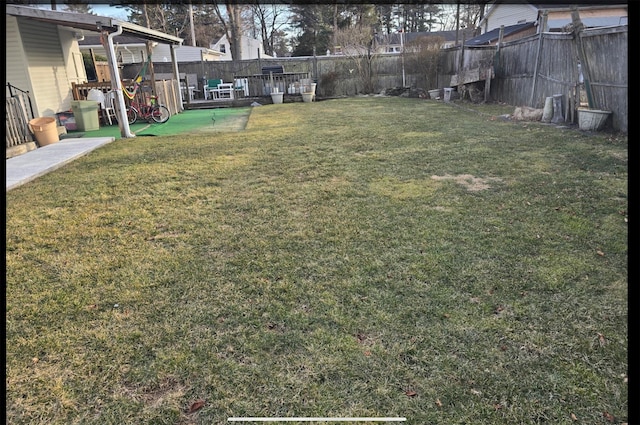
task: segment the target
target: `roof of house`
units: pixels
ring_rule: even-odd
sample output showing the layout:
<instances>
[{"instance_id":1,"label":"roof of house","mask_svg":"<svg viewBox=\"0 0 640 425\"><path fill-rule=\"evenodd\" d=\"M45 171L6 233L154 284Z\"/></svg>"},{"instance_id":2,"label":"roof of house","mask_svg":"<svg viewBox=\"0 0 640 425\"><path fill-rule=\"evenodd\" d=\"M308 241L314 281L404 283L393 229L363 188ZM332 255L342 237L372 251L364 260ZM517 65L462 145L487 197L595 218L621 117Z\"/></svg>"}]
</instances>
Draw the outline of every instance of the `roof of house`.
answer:
<instances>
[{"instance_id":1,"label":"roof of house","mask_svg":"<svg viewBox=\"0 0 640 425\"><path fill-rule=\"evenodd\" d=\"M89 14L71 12L52 10L47 10L24 6L7 4L6 7L6 15L8 15L45 22L61 26L95 32L105 31L114 32L119 29L123 30L123 34L131 34L139 36L149 40L169 44L181 45L184 39L128 22L118 20L113 18Z\"/></svg>"},{"instance_id":2,"label":"roof of house","mask_svg":"<svg viewBox=\"0 0 640 425\"><path fill-rule=\"evenodd\" d=\"M136 46L145 46L146 40L133 36L128 36L120 35L114 37L114 43L119 45ZM78 40L78 43L81 48L85 47L98 46L102 45L99 35L90 35L86 34L82 40ZM210 54L216 54L220 55L220 52L214 50L209 48L197 46L182 45L177 48L180 49L197 49Z\"/></svg>"},{"instance_id":3,"label":"roof of house","mask_svg":"<svg viewBox=\"0 0 640 425\"><path fill-rule=\"evenodd\" d=\"M497 28L478 36L471 39L465 41L465 46L474 46L489 45L494 41L498 40L500 33L500 28ZM528 22L509 26L505 26L503 30L503 38L508 36L522 31L535 26L535 22Z\"/></svg>"},{"instance_id":4,"label":"roof of house","mask_svg":"<svg viewBox=\"0 0 640 425\"><path fill-rule=\"evenodd\" d=\"M404 43L409 43L414 41L419 38L428 36L433 37L442 37L447 42L456 41L456 30L444 31L420 32L412 32L404 33ZM401 45L400 34L402 33L394 33L380 36L381 35L376 36L376 43L380 44ZM463 35L466 37L472 37L474 33L472 29L461 29L458 33L459 39L462 39Z\"/></svg>"},{"instance_id":5,"label":"roof of house","mask_svg":"<svg viewBox=\"0 0 640 425\"><path fill-rule=\"evenodd\" d=\"M570 10L574 7L581 9L591 9L595 8L599 9L616 8L623 6L627 6L628 1L620 0L609 0L605 1L599 0L584 0L580 2L568 3L541 3L525 0L515 3L511 1L497 0L487 5L489 6L487 12L479 23L480 27L484 23L499 5L512 5L516 4L521 5L526 5L531 8L535 8L539 11L546 10L551 10L561 11Z\"/></svg>"},{"instance_id":6,"label":"roof of house","mask_svg":"<svg viewBox=\"0 0 640 425\"><path fill-rule=\"evenodd\" d=\"M535 7L539 9L569 9L575 6L579 8L588 7L605 7L627 5L629 1L611 0L607 0L606 2L601 0L584 0L578 3L541 3L533 2L529 1L528 3Z\"/></svg>"},{"instance_id":7,"label":"roof of house","mask_svg":"<svg viewBox=\"0 0 640 425\"><path fill-rule=\"evenodd\" d=\"M113 37L114 43L125 44L129 45L132 44L138 44L145 45L146 40L133 36L128 36L121 35ZM101 35L91 35L85 34L84 40L79 40L78 43L81 46L85 46L102 45L100 39Z\"/></svg>"}]
</instances>

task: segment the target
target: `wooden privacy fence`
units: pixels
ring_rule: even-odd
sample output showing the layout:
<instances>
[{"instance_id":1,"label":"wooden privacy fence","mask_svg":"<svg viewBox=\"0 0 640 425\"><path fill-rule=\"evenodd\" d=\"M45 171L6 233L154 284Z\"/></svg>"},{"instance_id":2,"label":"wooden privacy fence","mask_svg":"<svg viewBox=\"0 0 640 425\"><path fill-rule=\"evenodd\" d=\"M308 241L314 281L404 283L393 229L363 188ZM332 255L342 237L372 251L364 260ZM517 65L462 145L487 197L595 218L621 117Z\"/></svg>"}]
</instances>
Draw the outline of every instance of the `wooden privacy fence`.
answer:
<instances>
[{"instance_id":1,"label":"wooden privacy fence","mask_svg":"<svg viewBox=\"0 0 640 425\"><path fill-rule=\"evenodd\" d=\"M487 99L517 106L543 107L546 98L561 93L565 118L575 123L576 115L572 113L581 103L585 84L580 72L586 70L579 60L577 44L579 38L586 59L593 102L597 108L612 111L612 128L626 133L628 128L628 25L586 29L579 32L551 32L536 34L490 46L470 46L441 49L433 58L434 64L420 64L420 58L411 53L399 54L375 54L372 63L372 83L376 94L385 89L402 86L404 69L406 86L428 90L441 88L456 87L461 80L465 85L477 73L480 90L488 89ZM365 85L356 71L355 60L342 56L315 56L258 59L233 62L229 61L191 62L180 64L180 72L198 74L198 90L202 89L203 78L223 78L226 82L241 76L259 75L261 67L280 65L288 72L308 72L317 85L316 92L319 97L349 96L364 92ZM155 72L172 72L170 64L154 63ZM250 96L263 96L265 91L252 87ZM135 74L138 66L134 65L124 65L132 68L127 72ZM485 87L488 75L494 77L489 79L490 87Z\"/></svg>"},{"instance_id":2,"label":"wooden privacy fence","mask_svg":"<svg viewBox=\"0 0 640 425\"><path fill-rule=\"evenodd\" d=\"M562 94L563 115L567 121L576 123L575 111L583 102L586 75L583 68L587 65L590 72L590 83L594 108L612 111L612 129L626 133L628 129L628 104L627 100L628 86L628 26L587 29L578 34L570 33L544 33L509 42L495 48L493 64L495 78L491 81L490 94L492 99L512 105L543 108L546 97ZM578 36L585 52L585 63L579 62L578 45ZM465 50L465 56L473 57L476 53L473 49Z\"/></svg>"}]
</instances>

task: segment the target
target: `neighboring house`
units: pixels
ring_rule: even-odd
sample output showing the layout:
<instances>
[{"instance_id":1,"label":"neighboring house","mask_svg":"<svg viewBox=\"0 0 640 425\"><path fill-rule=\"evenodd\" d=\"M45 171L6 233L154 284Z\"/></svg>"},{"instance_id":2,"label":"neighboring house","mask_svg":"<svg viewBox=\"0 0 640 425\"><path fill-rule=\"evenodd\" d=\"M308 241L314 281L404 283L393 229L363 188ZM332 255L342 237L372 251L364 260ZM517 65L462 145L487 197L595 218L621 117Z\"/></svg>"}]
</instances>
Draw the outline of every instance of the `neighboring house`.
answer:
<instances>
[{"instance_id":1,"label":"neighboring house","mask_svg":"<svg viewBox=\"0 0 640 425\"><path fill-rule=\"evenodd\" d=\"M513 25L503 27L503 35L502 42L510 41L522 38L528 36L537 34L537 25L533 22L530 22ZM465 41L465 46L477 46L496 45L499 40L500 34L500 28L496 28L481 35Z\"/></svg>"},{"instance_id":2,"label":"neighboring house","mask_svg":"<svg viewBox=\"0 0 640 425\"><path fill-rule=\"evenodd\" d=\"M451 31L414 32L406 33L397 33L382 35L376 35L375 39L376 53L401 53L404 45L410 44L424 37L441 37L444 41L441 48L452 47L456 45L456 30ZM462 29L458 31L457 38L458 43L462 43L463 38L468 39L474 35L474 31L469 29Z\"/></svg>"},{"instance_id":3,"label":"neighboring house","mask_svg":"<svg viewBox=\"0 0 640 425\"><path fill-rule=\"evenodd\" d=\"M543 11L548 11L546 28L538 28L537 32L563 31L567 25L571 23L571 10L575 5L578 9L581 20L586 28L593 27L610 26L627 24L628 16L627 2L613 0L599 4L586 3L564 4L557 3L511 2L498 0L489 6L485 15L478 25L482 34L498 29L502 26L506 27L526 23L540 23Z\"/></svg>"},{"instance_id":4,"label":"neighboring house","mask_svg":"<svg viewBox=\"0 0 640 425\"><path fill-rule=\"evenodd\" d=\"M621 2L611 1L609 3L603 2L603 5L577 5L580 18L585 28L589 28L624 25L628 25L628 10L627 3L619 4ZM544 32L563 31L572 22L571 11L571 5L545 5L539 9L538 14L539 15L538 22L541 22L542 13L545 9L548 11L546 28L540 30Z\"/></svg>"},{"instance_id":5,"label":"neighboring house","mask_svg":"<svg viewBox=\"0 0 640 425\"><path fill-rule=\"evenodd\" d=\"M264 54L261 43L259 40L251 38L245 36L241 36L240 45L241 43L241 56L240 60L245 60L263 58L272 58L273 56ZM226 35L223 35L218 41L210 46L213 50L220 52L221 56L219 60L226 61L232 60L230 45Z\"/></svg>"},{"instance_id":6,"label":"neighboring house","mask_svg":"<svg viewBox=\"0 0 640 425\"><path fill-rule=\"evenodd\" d=\"M129 36L116 36L114 39L117 59L119 64L128 64L145 62L147 58L146 40L140 38ZM222 53L208 48L183 45L175 48L176 61L179 63L189 62L210 61L220 60ZM80 52L87 52L92 50L95 55L103 56L107 55L102 44L101 44L99 35L87 35L81 40L79 40ZM170 46L162 43L151 43L151 54L153 62L171 62Z\"/></svg>"},{"instance_id":7,"label":"neighboring house","mask_svg":"<svg viewBox=\"0 0 640 425\"><path fill-rule=\"evenodd\" d=\"M481 34L484 34L495 29L499 29L502 25L506 27L529 22L537 22L539 8L525 1L521 2L504 2L499 0L488 6L488 8L483 18L478 24Z\"/></svg>"}]
</instances>

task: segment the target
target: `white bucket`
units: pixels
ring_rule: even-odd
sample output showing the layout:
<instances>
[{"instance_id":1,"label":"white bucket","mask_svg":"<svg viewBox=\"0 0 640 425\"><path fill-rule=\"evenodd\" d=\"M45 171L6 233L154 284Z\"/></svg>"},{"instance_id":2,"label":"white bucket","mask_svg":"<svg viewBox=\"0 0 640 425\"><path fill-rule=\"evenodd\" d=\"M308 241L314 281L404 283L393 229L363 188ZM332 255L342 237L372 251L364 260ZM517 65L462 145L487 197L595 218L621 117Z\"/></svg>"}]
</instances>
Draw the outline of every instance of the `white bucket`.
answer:
<instances>
[{"instance_id":1,"label":"white bucket","mask_svg":"<svg viewBox=\"0 0 640 425\"><path fill-rule=\"evenodd\" d=\"M452 88L444 88L444 101L447 102L453 101L454 99L458 99L458 93L456 89Z\"/></svg>"},{"instance_id":2,"label":"white bucket","mask_svg":"<svg viewBox=\"0 0 640 425\"><path fill-rule=\"evenodd\" d=\"M283 102L283 93L272 92L271 95L273 104L282 104Z\"/></svg>"},{"instance_id":3,"label":"white bucket","mask_svg":"<svg viewBox=\"0 0 640 425\"><path fill-rule=\"evenodd\" d=\"M442 89L431 89L433 90L428 90L429 95L431 99L435 100L443 98L442 97Z\"/></svg>"},{"instance_id":4,"label":"white bucket","mask_svg":"<svg viewBox=\"0 0 640 425\"><path fill-rule=\"evenodd\" d=\"M604 125L607 119L611 113L611 111L597 110L596 109L578 108L578 117L579 127L581 130L594 131L600 130Z\"/></svg>"}]
</instances>

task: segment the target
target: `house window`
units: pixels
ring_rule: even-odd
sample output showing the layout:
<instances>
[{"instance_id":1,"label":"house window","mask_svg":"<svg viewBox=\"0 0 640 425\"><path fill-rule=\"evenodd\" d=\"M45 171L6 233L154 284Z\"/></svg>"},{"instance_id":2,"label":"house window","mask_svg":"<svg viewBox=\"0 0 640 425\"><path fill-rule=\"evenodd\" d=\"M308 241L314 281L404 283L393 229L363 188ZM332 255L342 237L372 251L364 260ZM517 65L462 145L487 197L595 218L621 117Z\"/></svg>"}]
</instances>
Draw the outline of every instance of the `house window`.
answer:
<instances>
[{"instance_id":1,"label":"house window","mask_svg":"<svg viewBox=\"0 0 640 425\"><path fill-rule=\"evenodd\" d=\"M221 44L220 47L220 52L222 53L226 53L226 46L225 44Z\"/></svg>"}]
</instances>

